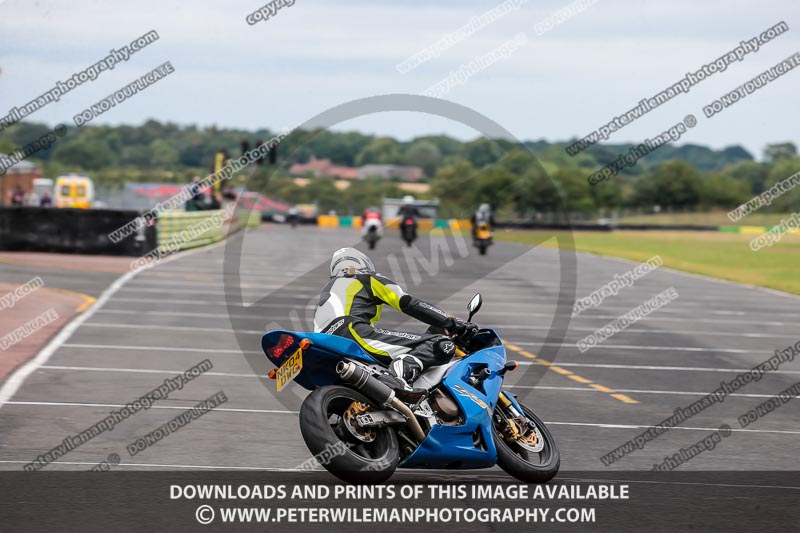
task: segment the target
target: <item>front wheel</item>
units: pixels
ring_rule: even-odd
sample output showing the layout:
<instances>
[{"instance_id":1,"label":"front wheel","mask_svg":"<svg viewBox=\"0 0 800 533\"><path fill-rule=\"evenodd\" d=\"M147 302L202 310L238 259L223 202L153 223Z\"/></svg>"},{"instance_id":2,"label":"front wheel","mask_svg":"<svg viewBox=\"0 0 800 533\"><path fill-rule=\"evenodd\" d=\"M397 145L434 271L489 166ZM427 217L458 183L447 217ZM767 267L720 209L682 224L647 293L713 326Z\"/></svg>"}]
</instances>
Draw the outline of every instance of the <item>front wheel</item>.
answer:
<instances>
[{"instance_id":1,"label":"front wheel","mask_svg":"<svg viewBox=\"0 0 800 533\"><path fill-rule=\"evenodd\" d=\"M389 427L364 430L356 426L354 418L374 408L370 400L360 392L341 386L326 386L317 389L307 396L301 407L299 417L301 433L308 448L324 468L340 479L350 483L381 483L393 475L399 461L399 447L395 431Z\"/></svg>"},{"instance_id":2,"label":"front wheel","mask_svg":"<svg viewBox=\"0 0 800 533\"><path fill-rule=\"evenodd\" d=\"M493 439L498 453L498 465L506 472L517 479L530 483L546 483L556 475L560 466L560 454L554 438L541 419L527 407L521 404L526 420L514 419L498 405L493 417Z\"/></svg>"}]
</instances>

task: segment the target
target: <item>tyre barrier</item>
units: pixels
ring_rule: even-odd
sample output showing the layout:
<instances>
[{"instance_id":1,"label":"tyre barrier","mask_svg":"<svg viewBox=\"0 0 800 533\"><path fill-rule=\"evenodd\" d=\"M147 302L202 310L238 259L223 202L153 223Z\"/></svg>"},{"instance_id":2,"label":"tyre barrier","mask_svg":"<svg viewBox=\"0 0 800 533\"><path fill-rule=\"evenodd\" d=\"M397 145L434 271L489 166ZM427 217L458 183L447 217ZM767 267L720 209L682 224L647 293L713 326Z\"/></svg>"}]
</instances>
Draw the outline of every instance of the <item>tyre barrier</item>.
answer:
<instances>
[{"instance_id":1,"label":"tyre barrier","mask_svg":"<svg viewBox=\"0 0 800 533\"><path fill-rule=\"evenodd\" d=\"M229 204L222 209L216 210L193 211L173 210L162 212L157 219L157 240L159 248L169 248L171 252L188 249L211 244L221 241L227 236L237 231L242 227L240 214L235 211L235 204ZM250 222L249 216L245 222Z\"/></svg>"}]
</instances>

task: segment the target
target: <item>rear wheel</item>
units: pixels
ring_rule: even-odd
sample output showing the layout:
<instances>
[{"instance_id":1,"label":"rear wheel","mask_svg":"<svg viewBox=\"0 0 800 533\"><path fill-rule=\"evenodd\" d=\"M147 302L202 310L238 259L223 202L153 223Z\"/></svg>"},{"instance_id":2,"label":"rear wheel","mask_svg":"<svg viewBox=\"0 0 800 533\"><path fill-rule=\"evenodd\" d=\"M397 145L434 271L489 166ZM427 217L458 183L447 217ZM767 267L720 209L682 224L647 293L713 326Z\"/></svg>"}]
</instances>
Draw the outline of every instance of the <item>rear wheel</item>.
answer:
<instances>
[{"instance_id":1,"label":"rear wheel","mask_svg":"<svg viewBox=\"0 0 800 533\"><path fill-rule=\"evenodd\" d=\"M487 250L487 248L486 244L480 244L479 247L479 251L480 255L485 255Z\"/></svg>"},{"instance_id":2,"label":"rear wheel","mask_svg":"<svg viewBox=\"0 0 800 533\"><path fill-rule=\"evenodd\" d=\"M365 430L356 426L354 417L374 408L369 399L361 393L343 386L327 386L316 389L304 401L300 410L300 428L305 443L324 468L340 479L352 483L379 483L387 480L395 472L399 459L399 448L396 434L392 428L370 428Z\"/></svg>"},{"instance_id":3,"label":"rear wheel","mask_svg":"<svg viewBox=\"0 0 800 533\"><path fill-rule=\"evenodd\" d=\"M493 416L493 436L498 455L498 465L510 475L522 481L530 483L545 483L551 479L557 474L560 464L560 455L554 438L540 418L528 408L520 404L527 420L518 420L501 411L502 407L498 406ZM532 425L526 422L531 421Z\"/></svg>"}]
</instances>

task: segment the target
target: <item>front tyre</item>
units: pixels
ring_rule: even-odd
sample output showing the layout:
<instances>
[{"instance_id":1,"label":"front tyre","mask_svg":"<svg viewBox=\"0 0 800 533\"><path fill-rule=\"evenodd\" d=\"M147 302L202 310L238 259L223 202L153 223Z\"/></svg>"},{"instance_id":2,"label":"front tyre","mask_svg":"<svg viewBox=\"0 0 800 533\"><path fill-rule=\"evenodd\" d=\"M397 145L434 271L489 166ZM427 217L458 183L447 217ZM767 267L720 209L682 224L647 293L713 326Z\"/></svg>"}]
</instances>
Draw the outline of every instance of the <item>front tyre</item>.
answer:
<instances>
[{"instance_id":1,"label":"front tyre","mask_svg":"<svg viewBox=\"0 0 800 533\"><path fill-rule=\"evenodd\" d=\"M327 470L340 479L350 483L380 483L389 479L394 472L399 461L399 448L396 434L392 428L374 428L366 432L360 430L355 426L352 418L353 414L375 407L369 399L361 393L346 387L338 386L326 386L317 389L307 396L301 407L299 419L302 436L308 448Z\"/></svg>"},{"instance_id":2,"label":"front tyre","mask_svg":"<svg viewBox=\"0 0 800 533\"><path fill-rule=\"evenodd\" d=\"M506 472L517 479L529 483L546 483L556 475L560 466L560 454L554 438L541 419L527 407L520 404L526 418L532 422L535 429L529 428L522 428L522 424L512 421L509 425L509 417L504 413L498 412L502 409L499 405L493 417L493 439L498 453L498 465ZM515 424L516 432L510 427Z\"/></svg>"}]
</instances>

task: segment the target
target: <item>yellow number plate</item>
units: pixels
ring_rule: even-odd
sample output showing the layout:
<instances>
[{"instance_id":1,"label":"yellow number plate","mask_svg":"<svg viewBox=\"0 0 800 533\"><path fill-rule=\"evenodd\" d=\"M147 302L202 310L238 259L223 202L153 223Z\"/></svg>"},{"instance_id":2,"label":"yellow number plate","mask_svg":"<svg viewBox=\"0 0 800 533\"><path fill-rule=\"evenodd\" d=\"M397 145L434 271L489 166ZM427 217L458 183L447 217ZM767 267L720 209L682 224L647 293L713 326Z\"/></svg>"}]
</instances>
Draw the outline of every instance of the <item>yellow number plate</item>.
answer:
<instances>
[{"instance_id":1,"label":"yellow number plate","mask_svg":"<svg viewBox=\"0 0 800 533\"><path fill-rule=\"evenodd\" d=\"M298 349L295 353L286 360L278 369L276 377L277 387L278 392L282 390L285 386L301 372L302 368L302 349Z\"/></svg>"}]
</instances>

